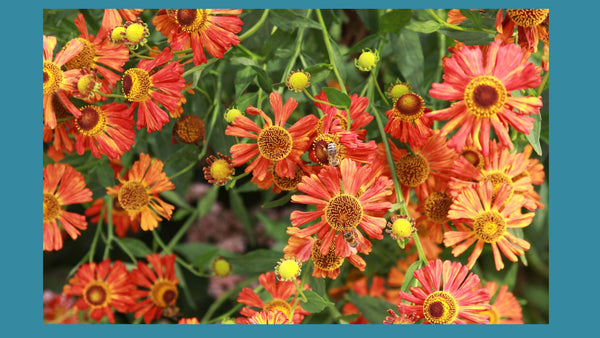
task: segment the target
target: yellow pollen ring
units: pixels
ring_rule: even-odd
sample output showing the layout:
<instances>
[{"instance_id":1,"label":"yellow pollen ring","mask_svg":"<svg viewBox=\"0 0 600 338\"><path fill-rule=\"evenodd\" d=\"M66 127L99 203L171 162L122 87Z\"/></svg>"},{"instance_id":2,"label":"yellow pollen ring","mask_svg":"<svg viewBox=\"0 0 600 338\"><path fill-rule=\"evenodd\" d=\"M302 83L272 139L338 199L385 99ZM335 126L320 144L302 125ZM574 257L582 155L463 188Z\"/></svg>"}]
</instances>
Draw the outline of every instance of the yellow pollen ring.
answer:
<instances>
[{"instance_id":1,"label":"yellow pollen ring","mask_svg":"<svg viewBox=\"0 0 600 338\"><path fill-rule=\"evenodd\" d=\"M516 25L523 27L531 27L536 26L540 24L547 18L549 13L549 9L507 9L507 13Z\"/></svg>"},{"instance_id":2,"label":"yellow pollen ring","mask_svg":"<svg viewBox=\"0 0 600 338\"><path fill-rule=\"evenodd\" d=\"M62 82L64 78L64 75L62 71L59 66L52 62L48 61L44 61L43 66L43 94L46 95L54 93L58 91Z\"/></svg>"},{"instance_id":3,"label":"yellow pollen ring","mask_svg":"<svg viewBox=\"0 0 600 338\"><path fill-rule=\"evenodd\" d=\"M487 243L494 243L503 236L507 228L505 220L500 213L494 210L480 212L479 215L475 217L473 225L473 230L479 239Z\"/></svg>"},{"instance_id":4,"label":"yellow pollen ring","mask_svg":"<svg viewBox=\"0 0 600 338\"><path fill-rule=\"evenodd\" d=\"M287 191L296 190L297 186L302 180L304 173L300 166L296 165L295 169L295 173L294 177L281 177L277 175L275 171L273 171L273 180L274 184L282 190Z\"/></svg>"},{"instance_id":5,"label":"yellow pollen ring","mask_svg":"<svg viewBox=\"0 0 600 338\"><path fill-rule=\"evenodd\" d=\"M141 102L146 101L150 97L149 93L152 86L152 82L149 74L145 70L138 68L132 68L125 71L122 80L123 89L123 94L129 101L134 102Z\"/></svg>"},{"instance_id":6,"label":"yellow pollen ring","mask_svg":"<svg viewBox=\"0 0 600 338\"><path fill-rule=\"evenodd\" d=\"M428 322L435 324L452 324L456 319L458 315L458 304L454 297L450 294L444 291L436 291L428 295L423 304L423 313Z\"/></svg>"},{"instance_id":7,"label":"yellow pollen ring","mask_svg":"<svg viewBox=\"0 0 600 338\"><path fill-rule=\"evenodd\" d=\"M60 213L61 209L60 203L56 197L52 194L44 193L43 198L43 222L51 221L56 219Z\"/></svg>"},{"instance_id":8,"label":"yellow pollen ring","mask_svg":"<svg viewBox=\"0 0 600 338\"><path fill-rule=\"evenodd\" d=\"M79 131L81 133L86 136L95 137L102 133L106 126L106 116L104 112L100 107L94 106L88 106L80 108L82 113L81 117L75 120L75 125Z\"/></svg>"},{"instance_id":9,"label":"yellow pollen ring","mask_svg":"<svg viewBox=\"0 0 600 338\"><path fill-rule=\"evenodd\" d=\"M356 228L359 224L363 217L363 210L362 206L357 198L348 194L340 194L333 197L325 208L325 217L328 224L334 229L338 231L348 231Z\"/></svg>"},{"instance_id":10,"label":"yellow pollen ring","mask_svg":"<svg viewBox=\"0 0 600 338\"><path fill-rule=\"evenodd\" d=\"M263 310L267 312L273 310L277 311L281 311L286 317L288 319L289 319L291 312L291 308L290 304L283 300L278 298L276 298L266 304L265 305Z\"/></svg>"},{"instance_id":11,"label":"yellow pollen ring","mask_svg":"<svg viewBox=\"0 0 600 338\"><path fill-rule=\"evenodd\" d=\"M95 49L92 43L86 39L80 38L75 38L84 46L80 53L64 64L66 70L88 68L86 69L91 69L95 68ZM64 49L69 45L68 44L62 49Z\"/></svg>"},{"instance_id":12,"label":"yellow pollen ring","mask_svg":"<svg viewBox=\"0 0 600 338\"><path fill-rule=\"evenodd\" d=\"M289 132L280 126L269 126L261 131L258 137L257 143L261 155L267 159L273 161L281 160L287 157L291 152L293 144L292 138Z\"/></svg>"},{"instance_id":13,"label":"yellow pollen ring","mask_svg":"<svg viewBox=\"0 0 600 338\"><path fill-rule=\"evenodd\" d=\"M153 303L157 306L164 308L170 305L175 305L178 295L178 291L176 285L172 281L164 279L158 279L153 285L150 291L151 298Z\"/></svg>"},{"instance_id":14,"label":"yellow pollen ring","mask_svg":"<svg viewBox=\"0 0 600 338\"><path fill-rule=\"evenodd\" d=\"M111 289L104 281L96 280L87 284L83 290L82 295L86 303L93 309L108 306L112 294Z\"/></svg>"},{"instance_id":15,"label":"yellow pollen ring","mask_svg":"<svg viewBox=\"0 0 600 338\"><path fill-rule=\"evenodd\" d=\"M209 23L208 18L210 13L210 9L176 9L174 15L176 22L182 30L188 33L199 32L203 31L208 24Z\"/></svg>"},{"instance_id":16,"label":"yellow pollen ring","mask_svg":"<svg viewBox=\"0 0 600 338\"><path fill-rule=\"evenodd\" d=\"M465 103L469 111L478 117L483 118L488 118L500 112L503 108L507 98L507 91L503 83L495 77L486 75L482 75L471 80L465 89L464 96Z\"/></svg>"},{"instance_id":17,"label":"yellow pollen ring","mask_svg":"<svg viewBox=\"0 0 600 338\"><path fill-rule=\"evenodd\" d=\"M145 187L141 182L133 181L129 181L124 183L118 193L118 199L123 209L129 212L137 212L141 211L144 207L148 206L150 199Z\"/></svg>"}]
</instances>

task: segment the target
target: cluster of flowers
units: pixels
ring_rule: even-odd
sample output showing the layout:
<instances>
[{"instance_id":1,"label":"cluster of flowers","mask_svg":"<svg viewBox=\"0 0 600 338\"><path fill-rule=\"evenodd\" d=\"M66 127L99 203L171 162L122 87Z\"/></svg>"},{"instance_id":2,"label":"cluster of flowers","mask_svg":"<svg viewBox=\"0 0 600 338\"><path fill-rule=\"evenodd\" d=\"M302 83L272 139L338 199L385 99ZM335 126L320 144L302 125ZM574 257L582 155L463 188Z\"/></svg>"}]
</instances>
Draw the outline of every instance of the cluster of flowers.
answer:
<instances>
[{"instance_id":1,"label":"cluster of flowers","mask_svg":"<svg viewBox=\"0 0 600 338\"><path fill-rule=\"evenodd\" d=\"M513 96L512 92L538 87L542 82L540 74L548 66L546 53L542 68L527 60L541 39L547 39L547 10L508 10L505 19L499 10L497 39L487 46L469 46L457 42L443 60L443 83L433 83L429 96L450 102L449 108L432 111L408 83L394 82L387 93L392 100L381 141L368 140L366 127L376 117L368 112L369 99L352 93L348 110L334 105L323 91L313 99L321 117L308 113L290 125L289 120L299 104L293 97L284 102L279 92L269 94L272 115L255 106L228 112L225 135L246 140L231 147L229 155L210 156L203 173L209 182L219 185L227 183L235 168L244 166L253 183L265 190L294 192L291 202L307 205L309 211L293 211L283 260L275 271L259 275L259 282L272 298L265 302L249 287L240 292L238 302L246 305L236 323L300 323L308 312L299 304L298 293L311 288L297 279L302 263L311 261L313 277L336 279L345 260L362 272L367 267L362 255L368 255L386 231L399 245L422 249L429 262L413 274L421 285L387 293L375 279L369 291L365 278L353 281L331 295L353 288L358 293L381 296L398 305L399 315L391 310L384 323L520 323L520 307L506 287L492 283L482 284L478 276L470 272L487 243L491 247L497 271L504 268L502 256L515 263L531 245L513 231L530 225L537 209L545 207L534 187L544 182L544 166L532 157L531 145L515 150L508 127L528 135L543 103L540 96ZM122 68L137 45L144 44L149 28L135 17L142 10L108 11L97 36L89 35L82 14L74 20L81 33L54 56L56 38L44 35L44 142L52 142L47 153L56 163L44 167L44 251L61 250L64 230L74 240L88 227L85 216L63 210L63 206L92 202L92 194L81 174L68 164L58 163L65 153L90 151L96 158L105 155L114 162L119 185L106 188L107 197L94 201L85 215L99 223L105 201L113 201L112 216L104 215L103 221L114 223L117 236L124 236L129 229L151 231L171 215L175 207L161 200L159 194L175 187L163 171L163 162L144 153L122 177L118 159L135 144L135 129L147 128L148 133L161 130L171 117L183 120L184 67L168 47L126 71ZM57 297L53 306L91 308L90 317L96 321L106 315L111 323L115 322L113 310L123 313L132 312L147 323L173 312L178 293L174 271L175 255L148 254L147 259L152 268L141 262L130 273L121 261L83 264L64 288L63 297L78 297L76 304ZM192 48L194 65L207 62L203 47L216 59L241 40L235 35L241 30L240 10L165 10L160 10L152 23L167 38L173 51ZM287 79L289 90L301 91L309 85L310 74L295 71ZM444 245L457 257L473 246L467 265L437 258ZM127 103L99 105L120 82ZM370 51L356 62L360 70L369 72L379 55ZM192 130L204 132L204 124L187 123L173 129L180 140ZM515 24L524 32L518 46L511 39ZM520 24L523 17L535 17L536 23ZM77 108L70 99L79 99L89 104ZM180 318L179 323L199 323L196 318ZM346 313L357 312L349 302ZM128 20L122 26L119 13ZM435 129L436 121L446 122Z\"/></svg>"}]
</instances>

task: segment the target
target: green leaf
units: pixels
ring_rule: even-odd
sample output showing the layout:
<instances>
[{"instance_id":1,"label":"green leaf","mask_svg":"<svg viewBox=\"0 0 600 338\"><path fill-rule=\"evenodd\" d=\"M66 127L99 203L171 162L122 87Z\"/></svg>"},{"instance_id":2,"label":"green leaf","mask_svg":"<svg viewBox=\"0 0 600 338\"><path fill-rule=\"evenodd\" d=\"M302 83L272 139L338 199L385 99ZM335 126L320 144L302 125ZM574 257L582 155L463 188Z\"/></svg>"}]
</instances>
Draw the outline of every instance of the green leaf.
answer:
<instances>
[{"instance_id":1,"label":"green leaf","mask_svg":"<svg viewBox=\"0 0 600 338\"><path fill-rule=\"evenodd\" d=\"M183 243L175 246L174 249L178 254L184 257L186 261L194 262L200 258L214 255L215 257L219 255L225 251L212 244L204 243Z\"/></svg>"},{"instance_id":2,"label":"green leaf","mask_svg":"<svg viewBox=\"0 0 600 338\"><path fill-rule=\"evenodd\" d=\"M183 290L183 293L185 297L187 303L192 309L196 310L197 308L193 297L189 289L184 275L182 272L179 264L175 264L175 272L176 276L178 279L178 288Z\"/></svg>"},{"instance_id":3,"label":"green leaf","mask_svg":"<svg viewBox=\"0 0 600 338\"><path fill-rule=\"evenodd\" d=\"M387 309L394 309L397 307L395 305L384 300L379 298L375 298L370 296L360 296L352 290L348 293L349 301L358 308L367 321L373 324L382 324L387 314Z\"/></svg>"},{"instance_id":4,"label":"green leaf","mask_svg":"<svg viewBox=\"0 0 600 338\"><path fill-rule=\"evenodd\" d=\"M308 28L312 28L322 30L322 26L313 20L306 18L290 9L274 9L270 11L269 19L273 25L284 30L288 31L292 31L299 27Z\"/></svg>"},{"instance_id":5,"label":"green leaf","mask_svg":"<svg viewBox=\"0 0 600 338\"><path fill-rule=\"evenodd\" d=\"M412 16L412 9L396 9L382 15L379 22L379 31L384 34L387 33L395 33L400 31L410 20Z\"/></svg>"},{"instance_id":6,"label":"green leaf","mask_svg":"<svg viewBox=\"0 0 600 338\"><path fill-rule=\"evenodd\" d=\"M267 234L272 238L278 241L282 242L287 243L288 237L289 237L286 232L289 224L289 220L287 221L280 221L274 220L261 213L256 213L257 218L263 223Z\"/></svg>"},{"instance_id":7,"label":"green leaf","mask_svg":"<svg viewBox=\"0 0 600 338\"><path fill-rule=\"evenodd\" d=\"M315 292L311 290L304 290L303 292L307 299L306 303L301 298L300 303L303 309L311 313L316 313L320 312L327 307L334 305L330 300L325 299Z\"/></svg>"},{"instance_id":8,"label":"green leaf","mask_svg":"<svg viewBox=\"0 0 600 338\"><path fill-rule=\"evenodd\" d=\"M251 66L256 65L256 62L253 60L249 58L245 57L232 57L231 56L230 61L232 65L236 65Z\"/></svg>"},{"instance_id":9,"label":"green leaf","mask_svg":"<svg viewBox=\"0 0 600 338\"><path fill-rule=\"evenodd\" d=\"M476 10L464 9L460 9L460 13L468 19L473 23L474 27L479 28L481 28L482 22L482 17L478 9Z\"/></svg>"},{"instance_id":10,"label":"green leaf","mask_svg":"<svg viewBox=\"0 0 600 338\"><path fill-rule=\"evenodd\" d=\"M455 40L465 43L465 45L486 45L494 41L494 35L485 32L475 31L458 31L453 29L445 28L441 28L437 31Z\"/></svg>"},{"instance_id":11,"label":"green leaf","mask_svg":"<svg viewBox=\"0 0 600 338\"><path fill-rule=\"evenodd\" d=\"M533 114L533 128L528 132L530 133L525 135L527 139L532 146L536 153L540 156L542 156L542 149L540 143L540 136L541 132L542 120L541 114Z\"/></svg>"},{"instance_id":12,"label":"green leaf","mask_svg":"<svg viewBox=\"0 0 600 338\"><path fill-rule=\"evenodd\" d=\"M252 65L251 68L256 72L257 76L258 84L261 88L261 89L267 93L270 93L272 90L272 82L269 78L265 70L256 65Z\"/></svg>"},{"instance_id":13,"label":"green leaf","mask_svg":"<svg viewBox=\"0 0 600 338\"><path fill-rule=\"evenodd\" d=\"M120 243L127 248L130 253L139 258L145 258L147 255L152 253L152 250L142 241L136 238L124 237L119 239Z\"/></svg>"},{"instance_id":14,"label":"green leaf","mask_svg":"<svg viewBox=\"0 0 600 338\"><path fill-rule=\"evenodd\" d=\"M162 193L161 192L161 196L168 200L170 202L178 206L179 207L186 209L192 209L192 206L187 203L181 196L171 189L170 191L166 191Z\"/></svg>"},{"instance_id":15,"label":"green leaf","mask_svg":"<svg viewBox=\"0 0 600 338\"><path fill-rule=\"evenodd\" d=\"M199 217L202 217L209 213L218 195L218 191L220 186L216 185L213 185L209 191L206 194L200 201L198 204Z\"/></svg>"},{"instance_id":16,"label":"green leaf","mask_svg":"<svg viewBox=\"0 0 600 338\"><path fill-rule=\"evenodd\" d=\"M331 64L325 63L318 63L310 66L305 69L304 70L310 74L311 78L310 82L313 83L317 83L328 78L331 73L333 68Z\"/></svg>"},{"instance_id":17,"label":"green leaf","mask_svg":"<svg viewBox=\"0 0 600 338\"><path fill-rule=\"evenodd\" d=\"M426 20L428 21L414 21L407 25L406 28L416 32L429 34L438 31L441 26L441 24L435 21L431 20Z\"/></svg>"},{"instance_id":18,"label":"green leaf","mask_svg":"<svg viewBox=\"0 0 600 338\"><path fill-rule=\"evenodd\" d=\"M263 208L270 208L277 207L285 205L290 202L291 196L296 192L294 191L290 192L289 192L283 196L275 200L265 203L260 206Z\"/></svg>"},{"instance_id":19,"label":"green leaf","mask_svg":"<svg viewBox=\"0 0 600 338\"><path fill-rule=\"evenodd\" d=\"M350 109L349 108L351 104L351 100L349 96L341 91L335 88L327 87L322 88L322 89L325 93L329 102L333 104L338 106L342 106L348 109Z\"/></svg>"},{"instance_id":20,"label":"green leaf","mask_svg":"<svg viewBox=\"0 0 600 338\"><path fill-rule=\"evenodd\" d=\"M403 285L402 283L401 291L406 292L409 290L409 286L414 286L413 283L417 281L414 277L414 272L419 269L423 267L423 261L419 260L415 262L406 270L404 277Z\"/></svg>"},{"instance_id":21,"label":"green leaf","mask_svg":"<svg viewBox=\"0 0 600 338\"><path fill-rule=\"evenodd\" d=\"M237 219L241 221L244 226L247 235L250 241L251 246L255 246L255 238L250 218L245 205L242 199L238 193L235 189L229 189L229 198L232 210Z\"/></svg>"},{"instance_id":22,"label":"green leaf","mask_svg":"<svg viewBox=\"0 0 600 338\"><path fill-rule=\"evenodd\" d=\"M233 269L237 274L245 276L254 276L267 271L273 271L278 261L282 258L283 254L282 252L268 249L256 249L243 255L229 258L228 260L231 264Z\"/></svg>"},{"instance_id":23,"label":"green leaf","mask_svg":"<svg viewBox=\"0 0 600 338\"><path fill-rule=\"evenodd\" d=\"M264 44L262 48L262 54L265 59L269 59L271 56L271 54L279 50L283 46L288 46L293 45L296 34L292 34L292 32L281 29L276 30Z\"/></svg>"},{"instance_id":24,"label":"green leaf","mask_svg":"<svg viewBox=\"0 0 600 338\"><path fill-rule=\"evenodd\" d=\"M241 95L245 90L252 82L256 75L256 72L250 67L245 67L238 71L235 76L235 91L237 96Z\"/></svg>"},{"instance_id":25,"label":"green leaf","mask_svg":"<svg viewBox=\"0 0 600 338\"><path fill-rule=\"evenodd\" d=\"M193 211L189 209L184 209L178 208L173 214L172 218L170 219L173 221L179 221L183 219L187 216Z\"/></svg>"},{"instance_id":26,"label":"green leaf","mask_svg":"<svg viewBox=\"0 0 600 338\"><path fill-rule=\"evenodd\" d=\"M354 44L344 55L349 56L357 53L362 52L362 50L366 48L370 48L372 51L374 48L374 46L377 46L380 40L383 39L381 35L377 34L373 34L364 38L360 41Z\"/></svg>"},{"instance_id":27,"label":"green leaf","mask_svg":"<svg viewBox=\"0 0 600 338\"><path fill-rule=\"evenodd\" d=\"M403 76L411 85L416 93L421 94L425 92L424 88L424 56L422 50L419 34L413 31L405 30L399 34L397 46L399 62L398 66Z\"/></svg>"},{"instance_id":28,"label":"green leaf","mask_svg":"<svg viewBox=\"0 0 600 338\"><path fill-rule=\"evenodd\" d=\"M114 176L114 172L112 168L110 166L106 165L101 165L99 166L95 166L93 170L93 171L97 176L99 183L104 186L107 187L113 186L115 183Z\"/></svg>"}]
</instances>

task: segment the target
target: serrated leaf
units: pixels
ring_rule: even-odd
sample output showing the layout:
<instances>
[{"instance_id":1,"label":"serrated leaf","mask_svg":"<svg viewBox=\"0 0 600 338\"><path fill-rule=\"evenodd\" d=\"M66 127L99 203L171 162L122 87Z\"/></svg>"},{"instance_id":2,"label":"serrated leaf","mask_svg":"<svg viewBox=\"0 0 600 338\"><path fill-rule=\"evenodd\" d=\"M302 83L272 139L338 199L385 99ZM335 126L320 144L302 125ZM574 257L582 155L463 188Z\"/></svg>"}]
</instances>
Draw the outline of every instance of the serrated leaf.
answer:
<instances>
[{"instance_id":1,"label":"serrated leaf","mask_svg":"<svg viewBox=\"0 0 600 338\"><path fill-rule=\"evenodd\" d=\"M392 33L399 32L410 20L412 16L412 9L396 9L382 15L379 22L379 31L382 33Z\"/></svg>"},{"instance_id":2,"label":"serrated leaf","mask_svg":"<svg viewBox=\"0 0 600 338\"><path fill-rule=\"evenodd\" d=\"M478 9L476 10L464 9L460 9L460 13L473 23L474 27L479 28L481 28L482 22L482 18L480 13Z\"/></svg>"},{"instance_id":3,"label":"serrated leaf","mask_svg":"<svg viewBox=\"0 0 600 338\"><path fill-rule=\"evenodd\" d=\"M542 122L541 114L535 114L531 117L533 117L533 126L529 133L525 135L527 139L532 146L536 153L540 156L542 156L542 149L540 143L540 138Z\"/></svg>"},{"instance_id":4,"label":"serrated leaf","mask_svg":"<svg viewBox=\"0 0 600 338\"><path fill-rule=\"evenodd\" d=\"M282 252L266 249L257 249L240 256L230 257L228 260L237 274L245 276L254 276L267 271L272 271L283 254Z\"/></svg>"},{"instance_id":5,"label":"serrated leaf","mask_svg":"<svg viewBox=\"0 0 600 338\"><path fill-rule=\"evenodd\" d=\"M338 106L342 106L348 109L350 109L349 108L351 104L351 100L349 96L341 91L335 88L327 87L322 88L322 89L325 93L329 102L333 104Z\"/></svg>"},{"instance_id":6,"label":"serrated leaf","mask_svg":"<svg viewBox=\"0 0 600 338\"><path fill-rule=\"evenodd\" d=\"M438 31L441 26L441 24L435 21L431 20L426 20L428 21L414 21L407 25L406 28L416 32L424 33L429 34Z\"/></svg>"},{"instance_id":7,"label":"serrated leaf","mask_svg":"<svg viewBox=\"0 0 600 338\"><path fill-rule=\"evenodd\" d=\"M136 238L127 237L123 237L118 239L121 245L127 248L130 253L136 257L141 258L145 258L147 255L152 253L152 250L142 241Z\"/></svg>"},{"instance_id":8,"label":"serrated leaf","mask_svg":"<svg viewBox=\"0 0 600 338\"><path fill-rule=\"evenodd\" d=\"M489 44L494 41L494 35L485 32L473 31L459 31L447 28L441 28L437 31L455 40L462 42L466 45L485 45Z\"/></svg>"},{"instance_id":9,"label":"serrated leaf","mask_svg":"<svg viewBox=\"0 0 600 338\"><path fill-rule=\"evenodd\" d=\"M348 294L349 300L352 304L358 308L361 313L369 323L374 324L382 324L387 314L387 309L394 309L397 307L395 305L384 300L385 299L376 298L369 296L361 296L357 294L352 290Z\"/></svg>"},{"instance_id":10,"label":"serrated leaf","mask_svg":"<svg viewBox=\"0 0 600 338\"><path fill-rule=\"evenodd\" d=\"M290 9L275 9L270 11L269 19L273 25L278 27L283 30L292 31L297 28L301 27L306 28L312 28L322 30L322 26L318 23L313 20L306 18Z\"/></svg>"},{"instance_id":11,"label":"serrated leaf","mask_svg":"<svg viewBox=\"0 0 600 338\"><path fill-rule=\"evenodd\" d=\"M334 304L330 300L325 299L315 292L311 290L304 290L303 292L307 299L307 301L301 300L300 302L303 309L311 313L316 313L320 312L327 307Z\"/></svg>"},{"instance_id":12,"label":"serrated leaf","mask_svg":"<svg viewBox=\"0 0 600 338\"><path fill-rule=\"evenodd\" d=\"M220 186L216 185L213 185L209 191L204 196L200 201L197 206L199 214L199 217L202 217L209 213L218 195L218 191Z\"/></svg>"},{"instance_id":13,"label":"serrated leaf","mask_svg":"<svg viewBox=\"0 0 600 338\"><path fill-rule=\"evenodd\" d=\"M409 290L409 286L413 286L412 283L417 280L414 277L414 272L419 269L423 267L423 263L420 259L412 264L411 265L407 270L405 273L404 278L403 285L402 283L401 291L406 292Z\"/></svg>"}]
</instances>

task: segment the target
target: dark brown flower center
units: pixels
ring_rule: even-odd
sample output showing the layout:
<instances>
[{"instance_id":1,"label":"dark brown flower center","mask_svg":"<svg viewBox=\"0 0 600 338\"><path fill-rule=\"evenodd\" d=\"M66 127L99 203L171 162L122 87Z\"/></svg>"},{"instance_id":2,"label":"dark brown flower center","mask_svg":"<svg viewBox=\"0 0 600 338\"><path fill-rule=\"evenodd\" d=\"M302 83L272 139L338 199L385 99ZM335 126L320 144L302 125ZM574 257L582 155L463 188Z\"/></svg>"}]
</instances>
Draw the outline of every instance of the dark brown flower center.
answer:
<instances>
[{"instance_id":1,"label":"dark brown flower center","mask_svg":"<svg viewBox=\"0 0 600 338\"><path fill-rule=\"evenodd\" d=\"M340 257L335 254L335 241L331 242L328 253L325 255L320 254L321 246L321 240L317 240L313 247L311 251L311 257L316 267L324 271L332 271L338 268L343 264L344 258Z\"/></svg>"},{"instance_id":2,"label":"dark brown flower center","mask_svg":"<svg viewBox=\"0 0 600 338\"><path fill-rule=\"evenodd\" d=\"M412 122L419 119L423 115L424 111L424 102L422 98L418 95L414 93L410 92L401 96L395 101L394 106L394 111L395 117L400 119L406 122Z\"/></svg>"},{"instance_id":3,"label":"dark brown flower center","mask_svg":"<svg viewBox=\"0 0 600 338\"><path fill-rule=\"evenodd\" d=\"M150 200L147 192L144 185L140 182L134 181L125 182L119 191L118 198L119 202L123 208L127 211L132 212L138 212L148 205Z\"/></svg>"},{"instance_id":4,"label":"dark brown flower center","mask_svg":"<svg viewBox=\"0 0 600 338\"><path fill-rule=\"evenodd\" d=\"M201 118L197 116L193 115L184 115L176 121L173 130L174 135L183 143L192 144L198 143L204 139L205 129L205 125Z\"/></svg>"},{"instance_id":5,"label":"dark brown flower center","mask_svg":"<svg viewBox=\"0 0 600 338\"><path fill-rule=\"evenodd\" d=\"M43 66L43 94L46 95L54 93L58 91L62 82L64 78L64 75L62 71L59 66L52 62L48 61L44 61Z\"/></svg>"},{"instance_id":6,"label":"dark brown flower center","mask_svg":"<svg viewBox=\"0 0 600 338\"><path fill-rule=\"evenodd\" d=\"M443 192L434 192L428 196L425 202L425 213L430 220L437 223L443 223L447 221L447 216L453 201L452 197L448 194Z\"/></svg>"},{"instance_id":7,"label":"dark brown flower center","mask_svg":"<svg viewBox=\"0 0 600 338\"><path fill-rule=\"evenodd\" d=\"M426 181L429 176L430 168L427 160L421 154L406 154L395 163L395 170L400 183L410 187L415 187Z\"/></svg>"},{"instance_id":8,"label":"dark brown flower center","mask_svg":"<svg viewBox=\"0 0 600 338\"><path fill-rule=\"evenodd\" d=\"M123 76L122 81L122 88L124 96L130 101L135 102L139 102L146 101L150 97L149 93L152 86L152 81L151 81L149 73L142 69L138 68L131 68L126 70Z\"/></svg>"},{"instance_id":9,"label":"dark brown flower center","mask_svg":"<svg viewBox=\"0 0 600 338\"><path fill-rule=\"evenodd\" d=\"M83 47L80 53L64 64L67 70L76 69L81 69L86 68L92 70L95 66L94 60L95 56L95 50L93 44L89 41L85 39L81 38L76 38L74 39L82 43ZM65 45L63 49L67 48L70 42Z\"/></svg>"},{"instance_id":10,"label":"dark brown flower center","mask_svg":"<svg viewBox=\"0 0 600 338\"><path fill-rule=\"evenodd\" d=\"M453 296L447 292L443 291L436 291L428 295L423 304L423 313L428 322L435 324L451 324L456 320L458 313L458 307L457 302Z\"/></svg>"},{"instance_id":11,"label":"dark brown flower center","mask_svg":"<svg viewBox=\"0 0 600 338\"><path fill-rule=\"evenodd\" d=\"M209 10L205 9L177 9L175 15L177 23L178 23L183 31L190 33L202 31L207 26L208 22Z\"/></svg>"},{"instance_id":12,"label":"dark brown flower center","mask_svg":"<svg viewBox=\"0 0 600 338\"><path fill-rule=\"evenodd\" d=\"M507 9L507 13L516 25L524 27L531 27L536 26L540 24L547 18L549 13L549 9Z\"/></svg>"},{"instance_id":13,"label":"dark brown flower center","mask_svg":"<svg viewBox=\"0 0 600 338\"><path fill-rule=\"evenodd\" d=\"M465 89L464 96L465 103L469 111L478 117L488 118L498 113L503 109L507 96L507 92L503 83L495 77L486 75L482 75L472 79Z\"/></svg>"},{"instance_id":14,"label":"dark brown flower center","mask_svg":"<svg viewBox=\"0 0 600 338\"><path fill-rule=\"evenodd\" d=\"M83 293L83 297L86 303L89 304L91 308L97 308L107 306L109 302L111 296L111 292L108 286L104 281L97 281L90 282L84 289Z\"/></svg>"},{"instance_id":15,"label":"dark brown flower center","mask_svg":"<svg viewBox=\"0 0 600 338\"><path fill-rule=\"evenodd\" d=\"M86 136L95 137L99 135L104 129L106 125L106 116L104 112L100 107L94 106L86 106L88 107L81 108L82 116L75 120L75 124L80 133Z\"/></svg>"},{"instance_id":16,"label":"dark brown flower center","mask_svg":"<svg viewBox=\"0 0 600 338\"><path fill-rule=\"evenodd\" d=\"M178 296L178 292L176 284L169 280L162 279L158 279L153 285L150 291L151 298L153 302L156 306L164 308L171 305L174 305L176 301Z\"/></svg>"}]
</instances>

